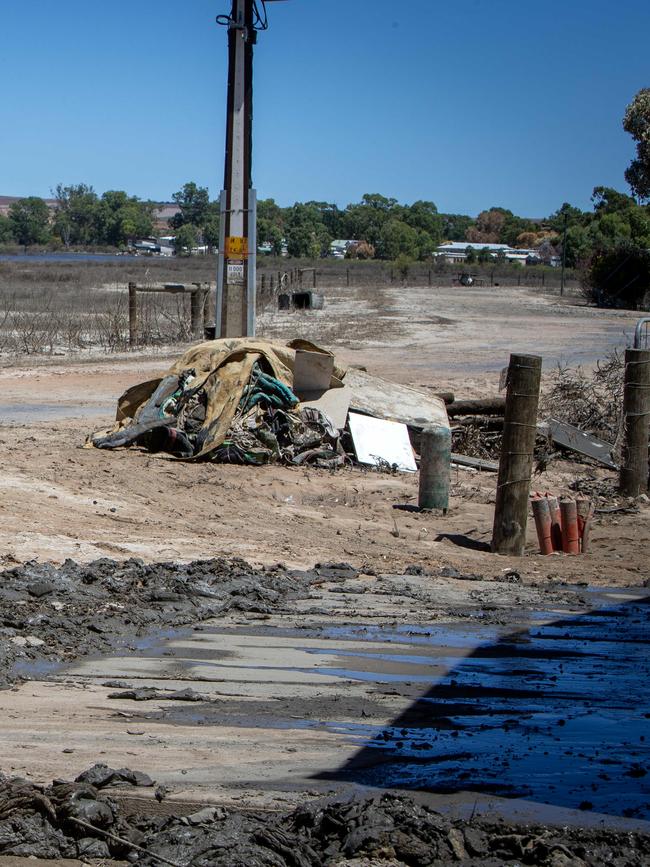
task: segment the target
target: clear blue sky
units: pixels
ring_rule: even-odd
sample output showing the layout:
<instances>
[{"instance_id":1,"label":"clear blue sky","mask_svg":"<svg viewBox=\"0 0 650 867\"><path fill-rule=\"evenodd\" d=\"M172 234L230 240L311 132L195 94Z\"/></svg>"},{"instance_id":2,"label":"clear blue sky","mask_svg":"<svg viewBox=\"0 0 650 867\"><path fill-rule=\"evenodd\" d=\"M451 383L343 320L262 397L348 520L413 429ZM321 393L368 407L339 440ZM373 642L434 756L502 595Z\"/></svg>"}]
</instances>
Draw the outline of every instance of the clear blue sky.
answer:
<instances>
[{"instance_id":1,"label":"clear blue sky","mask_svg":"<svg viewBox=\"0 0 650 867\"><path fill-rule=\"evenodd\" d=\"M543 3L497 0L291 0L269 4L270 31L260 34L255 60L254 182L261 197L273 197L282 205L314 198L346 205L366 192L380 192L404 202L430 198L444 211L471 213L498 204L526 216L543 216L567 201L587 208L592 187L599 184L625 189L623 173L633 153L633 143L620 127L624 108L639 88L650 86L650 3L646 0L547 0ZM116 0L104 4L89 0L3 0L0 18L0 195L47 195L57 183L89 182L98 192L122 188L141 197L165 200L188 179L207 186L216 198L222 179L225 107L226 35L214 15L228 11L229 0Z\"/></svg>"}]
</instances>

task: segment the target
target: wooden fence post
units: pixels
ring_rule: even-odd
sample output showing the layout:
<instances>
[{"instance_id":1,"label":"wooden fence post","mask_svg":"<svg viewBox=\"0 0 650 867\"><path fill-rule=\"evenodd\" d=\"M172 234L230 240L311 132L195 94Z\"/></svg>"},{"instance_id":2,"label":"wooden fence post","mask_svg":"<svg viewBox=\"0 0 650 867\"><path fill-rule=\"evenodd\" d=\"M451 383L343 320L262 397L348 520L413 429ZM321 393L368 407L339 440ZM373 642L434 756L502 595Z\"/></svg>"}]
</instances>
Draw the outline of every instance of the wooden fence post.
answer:
<instances>
[{"instance_id":1,"label":"wooden fence post","mask_svg":"<svg viewBox=\"0 0 650 867\"><path fill-rule=\"evenodd\" d=\"M346 275L347 285L349 288L350 284L350 269L348 268L346 268Z\"/></svg>"},{"instance_id":2,"label":"wooden fence post","mask_svg":"<svg viewBox=\"0 0 650 867\"><path fill-rule=\"evenodd\" d=\"M650 416L650 350L626 349L625 354L624 395L623 411L624 435L622 461L619 479L620 493L634 497L648 491L648 443Z\"/></svg>"},{"instance_id":3,"label":"wooden fence post","mask_svg":"<svg viewBox=\"0 0 650 867\"><path fill-rule=\"evenodd\" d=\"M137 342L137 331L138 327L137 318L137 289L135 283L129 282L128 287L128 299L129 321L129 345L134 346Z\"/></svg>"},{"instance_id":4,"label":"wooden fence post","mask_svg":"<svg viewBox=\"0 0 650 867\"><path fill-rule=\"evenodd\" d=\"M203 330L202 313L203 290L199 287L190 292L190 329L192 337L196 338L201 336Z\"/></svg>"},{"instance_id":5,"label":"wooden fence post","mask_svg":"<svg viewBox=\"0 0 650 867\"><path fill-rule=\"evenodd\" d=\"M495 553L522 556L525 547L529 492L533 461L542 364L541 356L521 355L511 355L509 362L504 427L498 477L493 530L492 549Z\"/></svg>"}]
</instances>

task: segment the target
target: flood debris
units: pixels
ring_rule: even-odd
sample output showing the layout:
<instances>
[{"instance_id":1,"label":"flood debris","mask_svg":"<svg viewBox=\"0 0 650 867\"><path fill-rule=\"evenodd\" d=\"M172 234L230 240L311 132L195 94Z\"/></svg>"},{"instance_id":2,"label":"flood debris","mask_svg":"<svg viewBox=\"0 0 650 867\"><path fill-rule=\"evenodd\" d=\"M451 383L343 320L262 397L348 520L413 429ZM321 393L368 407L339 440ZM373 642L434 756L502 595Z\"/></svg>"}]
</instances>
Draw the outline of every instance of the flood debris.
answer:
<instances>
[{"instance_id":1,"label":"flood debris","mask_svg":"<svg viewBox=\"0 0 650 867\"><path fill-rule=\"evenodd\" d=\"M185 460L203 459L216 462L259 465L274 462L301 465L308 463L332 470L356 459L347 428L348 410L415 429L434 422L449 427L444 403L437 397L373 377L363 372L338 366L331 354L304 340L295 340L286 344L243 338L208 341L191 348L160 378L132 387L119 398L116 424L111 430L92 433L85 445L102 449L137 446L152 452L164 452ZM374 451L381 453L382 436L375 434ZM415 465L404 427L409 453L409 464Z\"/></svg>"},{"instance_id":2,"label":"flood debris","mask_svg":"<svg viewBox=\"0 0 650 867\"><path fill-rule=\"evenodd\" d=\"M377 862L398 865L444 865L456 863L478 867L499 864L534 864L543 867L598 867L615 863L621 867L639 867L647 863L650 835L597 828L551 827L475 817L463 820L448 817L408 797L392 793L341 801L316 800L290 812L268 813L245 812L221 807L206 807L183 815L127 812L120 802L87 782L54 781L50 786L39 786L17 777L0 780L0 855L27 858L114 858L144 865L166 864L201 867L324 867L337 864Z\"/></svg>"}]
</instances>

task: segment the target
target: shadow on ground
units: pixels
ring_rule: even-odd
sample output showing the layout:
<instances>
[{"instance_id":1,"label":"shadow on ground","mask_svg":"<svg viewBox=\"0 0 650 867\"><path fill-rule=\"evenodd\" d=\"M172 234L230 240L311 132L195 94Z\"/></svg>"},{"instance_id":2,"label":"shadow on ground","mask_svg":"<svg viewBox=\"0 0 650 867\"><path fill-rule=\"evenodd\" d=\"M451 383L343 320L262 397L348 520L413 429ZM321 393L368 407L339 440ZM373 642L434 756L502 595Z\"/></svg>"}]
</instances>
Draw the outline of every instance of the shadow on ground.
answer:
<instances>
[{"instance_id":1,"label":"shadow on ground","mask_svg":"<svg viewBox=\"0 0 650 867\"><path fill-rule=\"evenodd\" d=\"M479 646L431 687L387 728L372 736L363 748L335 772L323 774L318 778L359 783L375 787L400 788L441 793L472 791L504 797L517 797L553 805L635 818L650 818L650 699L647 686L650 676L650 596L550 622L541 620L525 629Z\"/></svg>"}]
</instances>

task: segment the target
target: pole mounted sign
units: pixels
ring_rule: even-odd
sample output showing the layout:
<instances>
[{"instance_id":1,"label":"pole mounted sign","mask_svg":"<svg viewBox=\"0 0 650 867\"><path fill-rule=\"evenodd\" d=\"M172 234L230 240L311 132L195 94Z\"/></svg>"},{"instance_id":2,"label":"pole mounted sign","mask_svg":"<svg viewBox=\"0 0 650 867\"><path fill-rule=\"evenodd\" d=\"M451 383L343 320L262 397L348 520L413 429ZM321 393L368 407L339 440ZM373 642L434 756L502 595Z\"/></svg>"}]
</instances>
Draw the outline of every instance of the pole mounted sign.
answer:
<instances>
[{"instance_id":1,"label":"pole mounted sign","mask_svg":"<svg viewBox=\"0 0 650 867\"><path fill-rule=\"evenodd\" d=\"M217 272L216 324L216 337L255 336L257 223L256 192L252 187L252 121L253 47L257 40L257 32L267 29L266 0L233 0L230 15L218 15L217 22L228 28L228 79L224 184L220 199L220 239Z\"/></svg>"}]
</instances>

